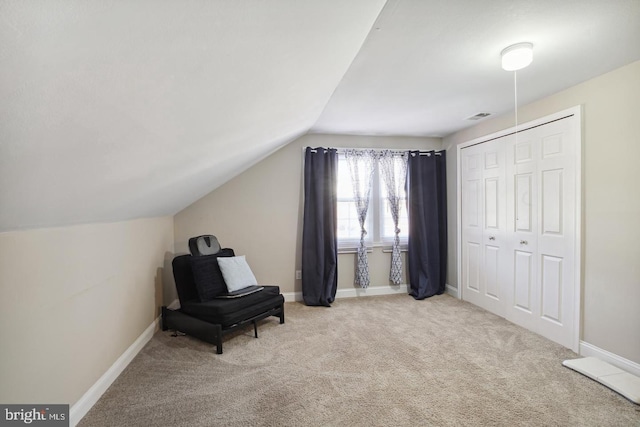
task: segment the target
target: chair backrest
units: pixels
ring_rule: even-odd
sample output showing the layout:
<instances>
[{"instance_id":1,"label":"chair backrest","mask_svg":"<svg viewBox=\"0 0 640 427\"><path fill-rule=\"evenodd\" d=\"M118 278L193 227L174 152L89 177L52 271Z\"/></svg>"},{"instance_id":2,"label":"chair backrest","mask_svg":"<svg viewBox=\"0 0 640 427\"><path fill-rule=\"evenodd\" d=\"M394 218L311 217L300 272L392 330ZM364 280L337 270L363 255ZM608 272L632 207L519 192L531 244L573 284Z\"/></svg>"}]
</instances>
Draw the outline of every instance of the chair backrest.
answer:
<instances>
[{"instance_id":1,"label":"chair backrest","mask_svg":"<svg viewBox=\"0 0 640 427\"><path fill-rule=\"evenodd\" d=\"M176 288L181 305L188 301L200 301L200 296L195 281L192 265L192 261L195 257L190 254L176 256L173 260L172 265ZM208 265L212 265L209 262L212 258L214 263L213 270L209 273L214 275L213 280L217 274L217 282L225 284L222 274L217 265L215 258L220 256L225 257L235 256L234 250L230 248L222 248L217 254L206 256L198 257L198 261L206 261L205 258L209 258Z\"/></svg>"},{"instance_id":2,"label":"chair backrest","mask_svg":"<svg viewBox=\"0 0 640 427\"><path fill-rule=\"evenodd\" d=\"M212 255L217 253L220 251L221 247L216 237L212 235L203 235L195 237L189 239L189 245L190 253L194 256Z\"/></svg>"},{"instance_id":3,"label":"chair backrest","mask_svg":"<svg viewBox=\"0 0 640 427\"><path fill-rule=\"evenodd\" d=\"M199 300L198 295L193 276L191 265L191 255L181 255L174 258L172 262L173 271L176 288L180 302L183 304L188 301L195 301Z\"/></svg>"}]
</instances>

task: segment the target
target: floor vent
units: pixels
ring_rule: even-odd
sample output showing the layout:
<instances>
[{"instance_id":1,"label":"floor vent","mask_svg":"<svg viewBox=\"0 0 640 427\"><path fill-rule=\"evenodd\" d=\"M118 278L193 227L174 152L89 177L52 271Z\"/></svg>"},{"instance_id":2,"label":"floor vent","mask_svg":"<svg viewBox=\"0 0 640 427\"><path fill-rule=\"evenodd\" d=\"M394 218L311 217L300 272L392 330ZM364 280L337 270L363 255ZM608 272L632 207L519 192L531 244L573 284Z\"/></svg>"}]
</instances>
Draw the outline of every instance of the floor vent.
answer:
<instances>
[{"instance_id":1,"label":"floor vent","mask_svg":"<svg viewBox=\"0 0 640 427\"><path fill-rule=\"evenodd\" d=\"M608 363L594 357L587 357L579 359L567 360L561 362L564 366L574 370L600 383L617 392L633 402L640 405L640 378L618 368Z\"/></svg>"}]
</instances>

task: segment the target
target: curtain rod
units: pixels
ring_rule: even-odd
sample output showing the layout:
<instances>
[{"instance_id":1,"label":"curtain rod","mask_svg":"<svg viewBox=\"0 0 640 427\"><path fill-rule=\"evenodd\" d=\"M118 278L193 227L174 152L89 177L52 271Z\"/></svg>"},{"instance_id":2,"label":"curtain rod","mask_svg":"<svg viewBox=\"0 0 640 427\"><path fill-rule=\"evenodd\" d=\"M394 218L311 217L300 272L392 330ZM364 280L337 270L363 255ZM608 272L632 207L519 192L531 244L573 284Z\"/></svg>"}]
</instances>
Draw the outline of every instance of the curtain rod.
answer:
<instances>
[{"instance_id":1,"label":"curtain rod","mask_svg":"<svg viewBox=\"0 0 640 427\"><path fill-rule=\"evenodd\" d=\"M429 156L433 153L434 154L437 156L441 156L442 155L442 151L446 151L444 150L437 151L432 150L430 151L419 151L418 155L422 156L424 155Z\"/></svg>"},{"instance_id":2,"label":"curtain rod","mask_svg":"<svg viewBox=\"0 0 640 427\"><path fill-rule=\"evenodd\" d=\"M389 151L393 154L402 154L413 151L417 151L419 155L425 155L429 156L433 153L438 156L441 156L444 150L435 151L435 150L404 149L397 149L375 148L326 148L324 149L335 149L339 153L343 154L349 150L376 151L380 152L385 151ZM317 152L317 148L307 147L303 147L303 152L308 148L312 148L312 152Z\"/></svg>"}]
</instances>

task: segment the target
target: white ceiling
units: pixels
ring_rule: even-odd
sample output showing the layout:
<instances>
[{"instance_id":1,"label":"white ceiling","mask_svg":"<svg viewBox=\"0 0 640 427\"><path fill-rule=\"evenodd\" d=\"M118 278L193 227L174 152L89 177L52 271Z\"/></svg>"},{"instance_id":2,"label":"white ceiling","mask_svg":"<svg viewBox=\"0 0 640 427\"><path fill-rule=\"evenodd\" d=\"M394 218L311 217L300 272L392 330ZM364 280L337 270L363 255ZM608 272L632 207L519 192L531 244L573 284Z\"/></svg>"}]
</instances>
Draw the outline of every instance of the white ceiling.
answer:
<instances>
[{"instance_id":1,"label":"white ceiling","mask_svg":"<svg viewBox=\"0 0 640 427\"><path fill-rule=\"evenodd\" d=\"M500 51L511 44L527 41L534 44L534 61L529 67L517 72L519 106L525 104L640 59L640 0L461 0L445 1L389 0L357 57L311 131L329 133L407 135L442 137L475 123L464 119L479 112L501 114L514 109L514 75L501 69Z\"/></svg>"},{"instance_id":2,"label":"white ceiling","mask_svg":"<svg viewBox=\"0 0 640 427\"><path fill-rule=\"evenodd\" d=\"M474 123L463 119L482 110L500 114L513 108L513 75L500 69L499 50L517 41L534 42L534 63L518 74L519 100L523 104L640 59L640 0L499 0L485 1L385 0L131 0L0 0L0 231L174 214L305 132L443 136Z\"/></svg>"}]
</instances>

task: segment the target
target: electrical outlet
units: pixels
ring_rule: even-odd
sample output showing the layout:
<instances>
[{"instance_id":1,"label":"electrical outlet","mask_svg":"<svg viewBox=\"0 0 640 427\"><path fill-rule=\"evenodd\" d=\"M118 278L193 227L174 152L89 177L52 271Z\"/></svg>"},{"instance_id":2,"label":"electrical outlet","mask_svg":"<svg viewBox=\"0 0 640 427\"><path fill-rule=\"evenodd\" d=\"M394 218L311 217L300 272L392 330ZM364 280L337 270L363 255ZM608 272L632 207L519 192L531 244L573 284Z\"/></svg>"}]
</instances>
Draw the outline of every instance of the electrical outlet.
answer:
<instances>
[{"instance_id":1,"label":"electrical outlet","mask_svg":"<svg viewBox=\"0 0 640 427\"><path fill-rule=\"evenodd\" d=\"M300 270L296 270L295 275L296 280L301 280L302 278L302 271Z\"/></svg>"}]
</instances>

